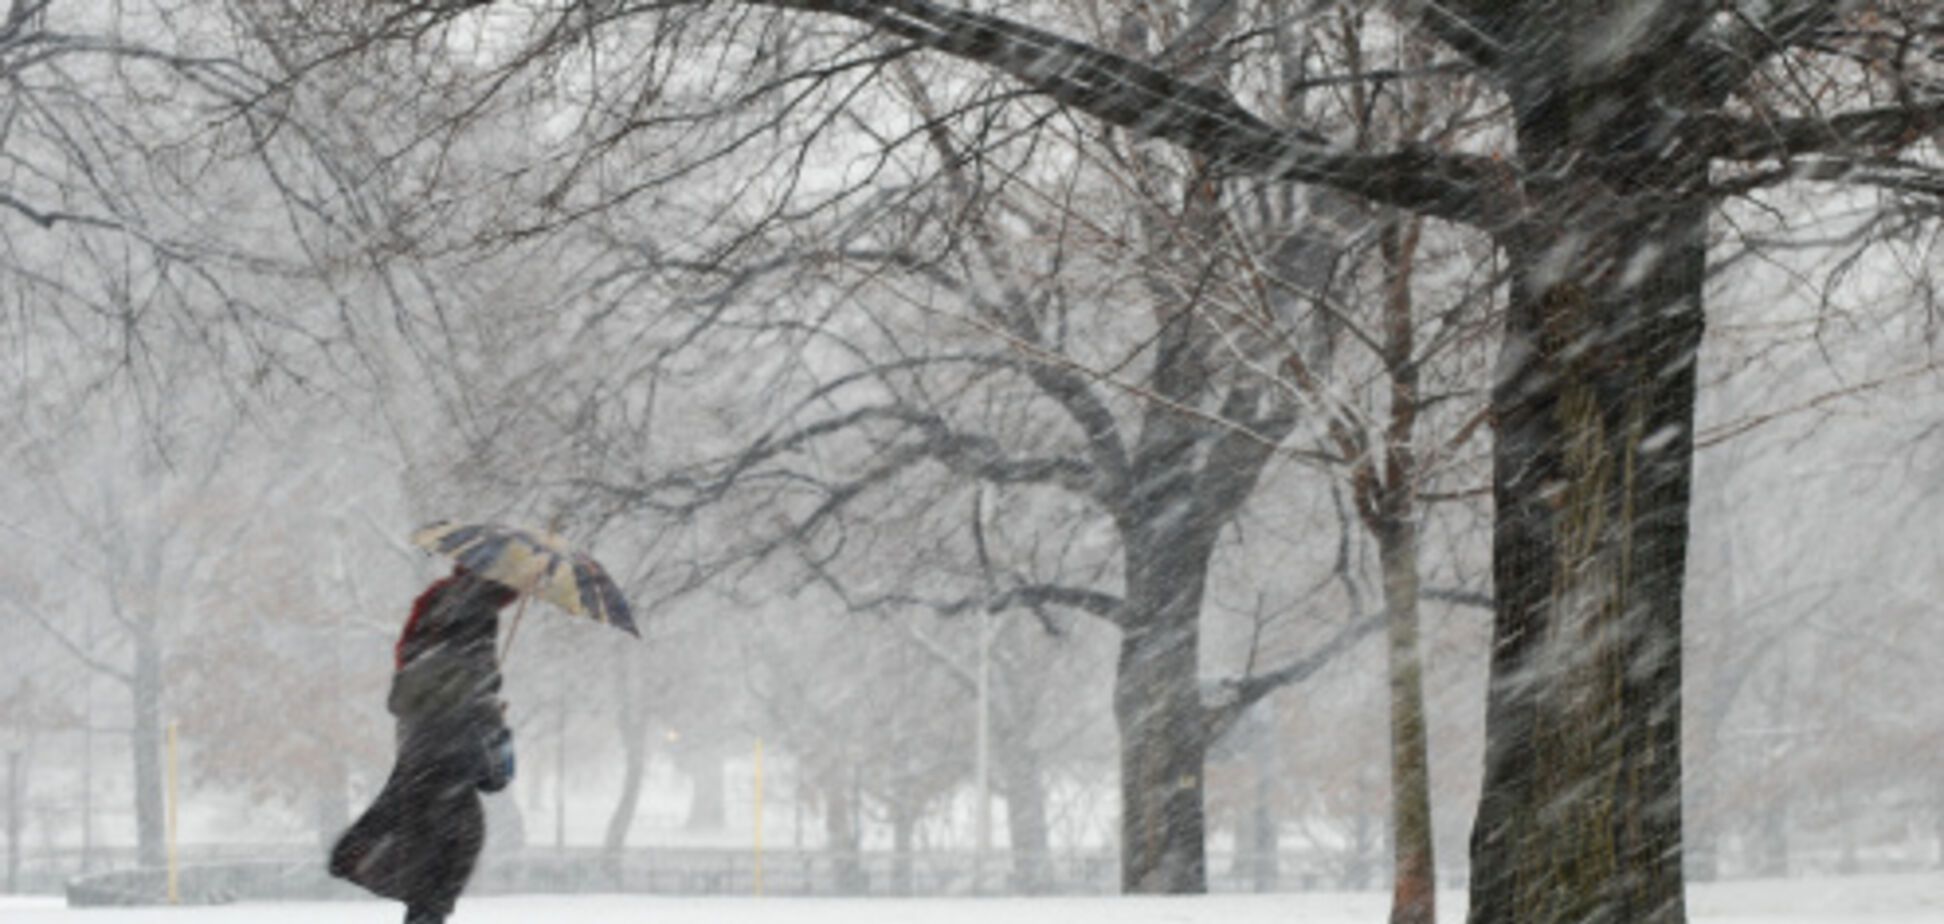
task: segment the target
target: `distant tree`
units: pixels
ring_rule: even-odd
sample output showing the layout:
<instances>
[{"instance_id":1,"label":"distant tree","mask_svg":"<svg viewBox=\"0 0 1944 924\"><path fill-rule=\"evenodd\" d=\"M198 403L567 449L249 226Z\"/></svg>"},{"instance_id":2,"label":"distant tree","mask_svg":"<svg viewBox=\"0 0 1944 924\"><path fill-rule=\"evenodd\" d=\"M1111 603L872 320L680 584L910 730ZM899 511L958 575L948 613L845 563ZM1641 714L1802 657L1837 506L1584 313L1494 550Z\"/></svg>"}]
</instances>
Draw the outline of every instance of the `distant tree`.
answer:
<instances>
[{"instance_id":1,"label":"distant tree","mask_svg":"<svg viewBox=\"0 0 1944 924\"><path fill-rule=\"evenodd\" d=\"M959 614L940 624L930 611L902 612L898 605L886 605L882 614L897 622L917 650L931 660L977 706L983 688L985 715L974 714L975 739L983 733L989 750L985 757L986 791L974 790L974 799L990 794L1003 798L1006 840L1011 862L1008 889L1025 895L1044 891L1052 882L1048 788L1059 768L1085 767L1099 736L1089 732L1105 722L1108 704L1082 692L1107 662L1108 635L1083 617L1042 610L1033 614L1006 611ZM975 828L991 824L991 819L975 817ZM850 599L852 608L879 609ZM974 813L988 812L988 806L975 802ZM981 831L975 830L975 848L991 846L977 841Z\"/></svg>"},{"instance_id":2,"label":"distant tree","mask_svg":"<svg viewBox=\"0 0 1944 924\"><path fill-rule=\"evenodd\" d=\"M171 703L196 754L191 779L207 787L229 786L260 803L292 806L308 820L320 843L330 844L350 824L356 776L374 793L391 751L391 722L383 707L392 644L409 598L401 598L418 568L419 553L404 548L402 536L372 535L395 515L397 485L377 474L370 459L349 453L303 453L304 438L291 438L278 447L283 463L265 494L276 501L254 512L255 522L196 579L203 589L195 614L184 622L167 663L177 691ZM329 442L315 431L308 438Z\"/></svg>"},{"instance_id":3,"label":"distant tree","mask_svg":"<svg viewBox=\"0 0 1944 924\"><path fill-rule=\"evenodd\" d=\"M895 863L893 889L909 891L917 826L965 781L971 769L971 704L908 638L872 617L798 611L784 625L771 624L753 640L752 691L764 737L792 755L822 803L827 843L840 890L861 891L865 874L860 863L864 819L879 813L891 829Z\"/></svg>"},{"instance_id":4,"label":"distant tree","mask_svg":"<svg viewBox=\"0 0 1944 924\"><path fill-rule=\"evenodd\" d=\"M302 380L319 368L302 348L318 344L307 313L282 300L306 259L262 229L288 203L277 195L279 180L260 169L249 132L211 114L258 96L267 88L243 59L246 50L217 31L225 15L213 5L154 0L78 4L39 0L10 0L0 11L0 71L11 87L1 131L8 157L0 188L0 279L37 309L0 318L0 342L21 359L3 373L9 387L29 384L63 399L111 384L126 390L152 420L171 416L187 365L234 403L247 403L253 388Z\"/></svg>"},{"instance_id":5,"label":"distant tree","mask_svg":"<svg viewBox=\"0 0 1944 924\"><path fill-rule=\"evenodd\" d=\"M231 549L230 540L248 529L236 506L243 498L211 489L221 472L231 432L219 432L191 457L186 449L174 457L175 471L167 470L152 443L130 461L97 449L91 465L75 468L38 465L29 469L49 520L60 528L52 548L39 550L28 560L52 558L59 570L83 582L82 592L8 596L13 610L42 631L76 665L118 685L127 695L139 860L145 865L159 865L163 858L164 821L162 751L166 711L170 702L168 662L187 610L199 604L198 573ZM90 638L83 607L97 609L100 637Z\"/></svg>"},{"instance_id":6,"label":"distant tree","mask_svg":"<svg viewBox=\"0 0 1944 924\"><path fill-rule=\"evenodd\" d=\"M5 169L0 186L0 277L26 307L0 318L0 341L10 358L0 369L9 406L8 465L37 487L31 521L44 532L31 560L74 585L73 592L17 597L17 608L75 664L127 691L130 743L139 861L160 864L163 834L160 750L165 711L174 703L169 659L215 593L202 581L240 531L231 505L243 498L214 488L239 420L265 425L264 413L333 362L307 306L331 300L289 297L323 273L312 254L268 229L305 211L293 176L277 174L262 123L216 115L267 90L217 5L148 0L80 4L14 0L0 9L0 71L11 87L4 110Z\"/></svg>"},{"instance_id":7,"label":"distant tree","mask_svg":"<svg viewBox=\"0 0 1944 924\"><path fill-rule=\"evenodd\" d=\"M40 671L16 670L8 682L0 682L0 767L5 776L0 779L0 803L4 803L7 856L5 888L8 893L19 893L24 830L30 807L30 786L36 758L45 750L44 745L51 736L76 729L85 719L65 694L48 689L47 679ZM14 639L9 646L15 651L35 651L41 647L23 639Z\"/></svg>"}]
</instances>

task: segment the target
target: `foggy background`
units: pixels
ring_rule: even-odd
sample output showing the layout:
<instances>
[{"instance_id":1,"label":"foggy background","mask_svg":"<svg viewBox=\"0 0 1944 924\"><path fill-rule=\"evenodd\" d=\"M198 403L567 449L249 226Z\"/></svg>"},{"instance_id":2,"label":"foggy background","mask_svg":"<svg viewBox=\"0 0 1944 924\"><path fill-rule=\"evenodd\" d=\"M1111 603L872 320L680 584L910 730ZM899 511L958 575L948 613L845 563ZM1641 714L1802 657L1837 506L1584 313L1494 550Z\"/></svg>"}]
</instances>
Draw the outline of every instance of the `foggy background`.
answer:
<instances>
[{"instance_id":1,"label":"foggy background","mask_svg":"<svg viewBox=\"0 0 1944 924\"><path fill-rule=\"evenodd\" d=\"M1113 892L1122 804L1113 695L1118 634L1095 595L1127 594L1122 531L1058 462L1087 444L1053 387L990 357L1024 355L1086 383L1130 436L1157 405L1163 290L1240 264L1170 238L1202 220L1174 186L1188 168L1157 143L1116 140L1034 103L995 102L991 77L899 57L882 83L806 82L814 104L751 96L767 74L658 63L656 104L681 115L598 151L578 146L627 94L627 75L560 68L486 101L430 81L489 71L526 35L484 13L423 40L447 56L320 71L301 89L256 96L277 61L273 24L210 3L44 5L45 29L165 48L162 58L0 43L0 63L24 88L7 102L0 447L0 715L7 891L50 891L77 875L158 864L138 820L175 807L182 861L312 864L383 784L393 745L384 700L395 639L414 595L448 569L405 538L433 519L550 524L598 558L631 597L642 641L534 604L504 669L520 777L489 803L489 876L533 888L599 888L659 869L665 889L746 893L759 851L771 892ZM1778 186L1724 203L1714 221L1684 633L1686 866L1694 879L1929 870L1944 864L1944 645L1937 632L1944 480L1936 221L1890 222L1887 193ZM1209 702L1253 692L1210 745L1204 773L1211 890L1379 889L1390 881L1389 706L1378 546L1352 511L1355 461L1332 457L1331 407L1379 432L1394 403L1381 360L1358 345L1388 291L1378 212L1320 196L1262 193L1220 239L1243 253L1287 253L1329 300L1264 295L1321 373L1219 527L1199 617L1199 678ZM1475 424L1491 381L1504 278L1487 245L1454 226L1427 221L1403 284L1426 331L1420 527L1421 650L1438 882L1461 885L1481 776L1490 612L1490 428ZM1395 138L1440 131L1413 106L1471 115L1451 144L1491 149L1497 105L1454 82L1371 115L1336 95L1301 100L1319 125ZM717 34L727 60L850 52L852 37L792 19L774 35ZM1205 417L1262 371L1247 330L1212 346ZM925 115L963 106L985 118L956 137L982 155L954 163L924 140ZM1417 55L1392 27L1370 22L1351 44L1390 65ZM1079 4L1047 3L1042 21L1112 35ZM1272 211L1331 231L1292 242L1267 234ZM1243 681L1322 652L1302 676L1258 692ZM1346 32L1322 30L1313 66L1337 68ZM1217 315L1253 290L1218 280L1205 293ZM704 122L718 98L757 99ZM1004 323L1030 312L1034 342ZM1241 61L1237 85L1270 80ZM601 53L641 53L629 34Z\"/></svg>"}]
</instances>

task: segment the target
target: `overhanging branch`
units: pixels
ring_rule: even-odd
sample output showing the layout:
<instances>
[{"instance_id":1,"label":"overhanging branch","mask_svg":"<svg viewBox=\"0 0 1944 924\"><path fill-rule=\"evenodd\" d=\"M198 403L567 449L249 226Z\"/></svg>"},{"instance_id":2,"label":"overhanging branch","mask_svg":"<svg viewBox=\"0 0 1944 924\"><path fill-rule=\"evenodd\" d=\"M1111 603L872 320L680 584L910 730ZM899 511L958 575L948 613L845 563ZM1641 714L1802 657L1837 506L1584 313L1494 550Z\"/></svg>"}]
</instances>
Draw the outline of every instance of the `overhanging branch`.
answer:
<instances>
[{"instance_id":1,"label":"overhanging branch","mask_svg":"<svg viewBox=\"0 0 1944 924\"><path fill-rule=\"evenodd\" d=\"M933 597L908 593L890 593L864 598L853 597L844 583L822 563L805 556L804 562L818 583L836 595L849 611L858 613L877 612L893 609L924 609L942 617L954 617L978 610L997 612L1015 608L1037 609L1049 605L1077 610L1100 618L1114 625L1120 625L1122 601L1118 596L1088 588L1045 582L1020 585L1000 592L954 597Z\"/></svg>"},{"instance_id":2,"label":"overhanging branch","mask_svg":"<svg viewBox=\"0 0 1944 924\"><path fill-rule=\"evenodd\" d=\"M1496 612L1496 601L1490 594L1459 588L1423 588L1420 593L1421 598L1428 601L1437 601L1465 607L1480 609L1490 612Z\"/></svg>"},{"instance_id":3,"label":"overhanging branch","mask_svg":"<svg viewBox=\"0 0 1944 924\"><path fill-rule=\"evenodd\" d=\"M925 0L754 0L757 4L844 17L933 50L995 69L1060 102L1108 123L1182 146L1231 172L1334 187L1382 203L1473 225L1496 225L1507 213L1490 193L1504 169L1485 158L1445 153L1423 146L1374 155L1329 147L1324 137L1300 128L1273 126L1246 109L1231 96L1102 49L994 15L948 7Z\"/></svg>"}]
</instances>

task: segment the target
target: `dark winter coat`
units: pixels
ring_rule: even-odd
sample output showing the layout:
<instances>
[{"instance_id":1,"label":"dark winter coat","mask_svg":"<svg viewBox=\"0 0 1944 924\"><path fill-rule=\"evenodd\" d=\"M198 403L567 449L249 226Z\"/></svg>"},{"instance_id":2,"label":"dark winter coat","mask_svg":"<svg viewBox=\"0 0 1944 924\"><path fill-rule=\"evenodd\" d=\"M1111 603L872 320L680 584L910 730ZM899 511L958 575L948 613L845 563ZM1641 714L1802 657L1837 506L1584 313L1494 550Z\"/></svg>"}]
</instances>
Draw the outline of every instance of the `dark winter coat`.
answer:
<instances>
[{"instance_id":1,"label":"dark winter coat","mask_svg":"<svg viewBox=\"0 0 1944 924\"><path fill-rule=\"evenodd\" d=\"M420 598L398 644L397 665L387 705L397 719L397 756L391 775L374 803L342 836L331 854L330 872L385 897L440 914L449 913L470 876L484 841L484 819L478 791L503 789L511 777L511 744L498 695L500 679L494 651L498 610L515 596L507 587L460 572L428 589Z\"/></svg>"}]
</instances>

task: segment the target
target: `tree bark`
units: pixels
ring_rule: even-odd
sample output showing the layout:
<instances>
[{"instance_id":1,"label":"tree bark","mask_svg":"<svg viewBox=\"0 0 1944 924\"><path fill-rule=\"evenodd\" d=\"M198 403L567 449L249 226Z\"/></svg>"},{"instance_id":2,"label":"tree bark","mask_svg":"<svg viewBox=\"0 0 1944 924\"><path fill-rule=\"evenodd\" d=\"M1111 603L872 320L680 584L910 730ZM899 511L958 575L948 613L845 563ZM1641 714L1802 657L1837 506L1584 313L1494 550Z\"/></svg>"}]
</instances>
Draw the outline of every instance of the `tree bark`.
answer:
<instances>
[{"instance_id":1,"label":"tree bark","mask_svg":"<svg viewBox=\"0 0 1944 924\"><path fill-rule=\"evenodd\" d=\"M1175 535L1155 542L1130 541L1128 559L1129 611L1138 615L1123 627L1113 703L1119 732L1122 795L1121 858L1123 892L1157 894L1205 893L1206 889L1204 767L1208 742L1206 714L1199 689L1199 618L1211 543Z\"/></svg>"},{"instance_id":2,"label":"tree bark","mask_svg":"<svg viewBox=\"0 0 1944 924\"><path fill-rule=\"evenodd\" d=\"M1432 924L1436 919L1434 843L1429 791L1429 764L1419 636L1418 532L1416 523L1404 516L1382 525L1379 540L1388 641L1393 873L1393 900L1389 919L1392 924Z\"/></svg>"},{"instance_id":3,"label":"tree bark","mask_svg":"<svg viewBox=\"0 0 1944 924\"><path fill-rule=\"evenodd\" d=\"M1420 632L1419 529L1417 519L1418 462L1416 425L1420 408L1416 323L1412 285L1422 219L1391 217L1378 236L1384 265L1384 361L1391 391L1381 464L1374 457L1364 462L1355 480L1369 528L1378 543L1387 639L1387 673L1389 686L1390 790L1393 897L1390 924L1434 924L1436 917L1436 877Z\"/></svg>"},{"instance_id":4,"label":"tree bark","mask_svg":"<svg viewBox=\"0 0 1944 924\"><path fill-rule=\"evenodd\" d=\"M1529 185L1544 224L1506 242L1514 274L1504 348L1491 402L1498 430L1494 464L1496 608L1487 710L1488 743L1484 788L1473 834L1471 920L1476 924L1681 924L1684 920L1681 799L1681 627L1692 453L1696 360L1701 339L1707 205L1689 192L1705 175L1705 162L1675 153L1607 175L1586 175L1555 136L1558 114L1535 109L1522 114L1521 147L1540 168Z\"/></svg>"}]
</instances>

